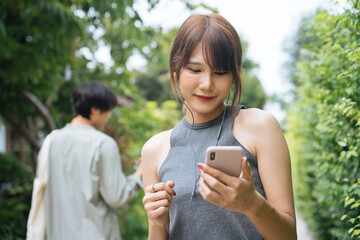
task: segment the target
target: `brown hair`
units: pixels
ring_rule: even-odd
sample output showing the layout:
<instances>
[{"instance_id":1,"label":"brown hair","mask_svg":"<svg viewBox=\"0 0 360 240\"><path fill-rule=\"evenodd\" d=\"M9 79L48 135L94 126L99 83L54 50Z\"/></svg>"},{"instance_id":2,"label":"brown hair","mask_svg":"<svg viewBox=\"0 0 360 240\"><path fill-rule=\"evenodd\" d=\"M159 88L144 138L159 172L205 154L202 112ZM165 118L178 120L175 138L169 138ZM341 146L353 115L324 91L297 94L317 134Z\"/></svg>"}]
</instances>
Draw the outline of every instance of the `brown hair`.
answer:
<instances>
[{"instance_id":1,"label":"brown hair","mask_svg":"<svg viewBox=\"0 0 360 240\"><path fill-rule=\"evenodd\" d=\"M202 51L206 62L214 71L231 71L233 78L233 88L232 111L234 110L234 107L240 103L242 88L241 74L242 58L242 49L239 36L233 26L224 18L217 14L212 14L208 15L193 15L186 19L186 20L179 29L175 38L170 55L170 70L171 88L176 97L179 90L178 87L178 81L181 69L188 64L189 60L193 51L198 44L202 43Z\"/></svg>"}]
</instances>

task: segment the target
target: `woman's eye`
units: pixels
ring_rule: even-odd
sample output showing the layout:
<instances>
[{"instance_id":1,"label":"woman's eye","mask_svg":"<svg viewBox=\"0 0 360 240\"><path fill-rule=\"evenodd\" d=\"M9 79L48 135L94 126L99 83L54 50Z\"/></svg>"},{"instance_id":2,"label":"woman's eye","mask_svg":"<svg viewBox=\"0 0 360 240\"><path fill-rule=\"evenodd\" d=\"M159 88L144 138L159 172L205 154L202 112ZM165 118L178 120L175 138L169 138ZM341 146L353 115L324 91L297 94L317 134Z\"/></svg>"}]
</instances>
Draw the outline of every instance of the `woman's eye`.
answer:
<instances>
[{"instance_id":1,"label":"woman's eye","mask_svg":"<svg viewBox=\"0 0 360 240\"><path fill-rule=\"evenodd\" d=\"M214 74L219 75L224 75L228 73L229 72L225 71L223 72L214 72Z\"/></svg>"},{"instance_id":2,"label":"woman's eye","mask_svg":"<svg viewBox=\"0 0 360 240\"><path fill-rule=\"evenodd\" d=\"M195 73L201 72L200 71L200 70L189 68L188 67L189 70Z\"/></svg>"}]
</instances>

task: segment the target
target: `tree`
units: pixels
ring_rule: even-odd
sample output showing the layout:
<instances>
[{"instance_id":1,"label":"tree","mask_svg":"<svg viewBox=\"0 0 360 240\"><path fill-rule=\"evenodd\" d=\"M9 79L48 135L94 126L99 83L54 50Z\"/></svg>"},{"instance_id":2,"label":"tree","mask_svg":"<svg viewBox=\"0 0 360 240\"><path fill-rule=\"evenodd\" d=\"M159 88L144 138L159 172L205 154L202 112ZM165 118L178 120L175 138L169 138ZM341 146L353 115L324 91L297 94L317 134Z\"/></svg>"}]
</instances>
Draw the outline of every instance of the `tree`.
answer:
<instances>
[{"instance_id":1,"label":"tree","mask_svg":"<svg viewBox=\"0 0 360 240\"><path fill-rule=\"evenodd\" d=\"M136 71L134 80L139 93L146 99L152 101L156 101L160 103L165 101L171 99L170 88L169 61L169 59L172 43L175 37L178 28L169 29L171 30L164 32L164 30L160 28L156 28L154 32L155 33L154 38L155 41L151 43L151 48L146 48L144 53L145 58L148 63L145 69Z\"/></svg>"},{"instance_id":2,"label":"tree","mask_svg":"<svg viewBox=\"0 0 360 240\"><path fill-rule=\"evenodd\" d=\"M246 41L242 41L243 51L243 66L242 70L243 84L243 92L241 102L243 104L247 107L253 107L262 109L267 101L268 97L264 91L264 90L259 79L254 72L259 66L259 65L247 57L247 52L248 44Z\"/></svg>"},{"instance_id":3,"label":"tree","mask_svg":"<svg viewBox=\"0 0 360 240\"><path fill-rule=\"evenodd\" d=\"M1 101L0 114L9 123L23 136L27 139L31 148L35 153L39 149L40 145L33 117L36 115L42 116L45 121L47 127L50 131L55 127L54 122L46 107L42 103L57 96L54 89L63 79L66 64L72 59L72 46L77 39L82 33L81 23L72 13L68 8L57 2L41 1L35 2L23 1L17 2L5 0L1 2L0 19L0 63L1 67L0 74Z\"/></svg>"},{"instance_id":4,"label":"tree","mask_svg":"<svg viewBox=\"0 0 360 240\"><path fill-rule=\"evenodd\" d=\"M147 44L148 33L143 30L141 17L132 7L135 1L83 0L71 1L15 1L5 0L0 2L0 66L0 87L2 91L0 99L3 103L0 108L0 113L19 135L25 137L30 147L30 153L37 153L41 142L41 132L50 132L56 125L61 126L72 117L69 101L70 92L74 86L85 81L96 80L102 81L109 85L119 94L131 95L134 91L130 80L131 74L126 68L127 59L132 55L134 51L140 49ZM99 46L99 42L103 42L112 46L112 56L115 64L108 70L103 64L96 62L94 55ZM150 9L159 2L156 0L148 0ZM86 50L89 54L85 56ZM50 108L50 112L45 110Z\"/></svg>"}]
</instances>

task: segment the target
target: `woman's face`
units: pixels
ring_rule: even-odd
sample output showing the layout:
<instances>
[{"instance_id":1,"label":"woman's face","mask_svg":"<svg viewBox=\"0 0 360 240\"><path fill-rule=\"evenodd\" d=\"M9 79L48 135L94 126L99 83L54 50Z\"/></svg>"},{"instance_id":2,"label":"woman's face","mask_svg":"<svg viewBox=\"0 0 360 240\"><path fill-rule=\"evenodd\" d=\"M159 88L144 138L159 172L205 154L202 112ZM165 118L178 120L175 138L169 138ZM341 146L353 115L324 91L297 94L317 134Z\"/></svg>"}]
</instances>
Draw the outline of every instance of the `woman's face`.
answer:
<instances>
[{"instance_id":1,"label":"woman's face","mask_svg":"<svg viewBox=\"0 0 360 240\"><path fill-rule=\"evenodd\" d=\"M200 43L194 50L189 60L189 63L180 70L179 85L180 91L190 109L194 115L195 123L202 123L213 119L219 115L224 109L224 101L230 91L232 84L232 73L228 71L216 71L212 70L205 60L202 53L202 46ZM187 111L186 118L189 122L192 122L191 114Z\"/></svg>"}]
</instances>

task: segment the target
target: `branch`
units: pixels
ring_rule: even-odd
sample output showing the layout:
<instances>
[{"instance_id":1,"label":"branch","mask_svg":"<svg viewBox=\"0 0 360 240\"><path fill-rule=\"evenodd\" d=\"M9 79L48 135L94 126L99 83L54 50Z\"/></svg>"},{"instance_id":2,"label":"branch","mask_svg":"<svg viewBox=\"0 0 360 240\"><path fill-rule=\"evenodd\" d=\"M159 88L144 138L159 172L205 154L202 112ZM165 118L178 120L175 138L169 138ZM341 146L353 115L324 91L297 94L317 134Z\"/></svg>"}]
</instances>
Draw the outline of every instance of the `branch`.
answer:
<instances>
[{"instance_id":1,"label":"branch","mask_svg":"<svg viewBox=\"0 0 360 240\"><path fill-rule=\"evenodd\" d=\"M38 151L40 150L40 146L41 146L39 142L36 138L37 137L33 135L31 131L28 130L28 129L23 122L18 121L17 119L12 116L8 114L4 114L5 119L15 128L19 130L24 136L28 141L32 147L36 149Z\"/></svg>"},{"instance_id":2,"label":"branch","mask_svg":"<svg viewBox=\"0 0 360 240\"><path fill-rule=\"evenodd\" d=\"M40 114L40 115L44 117L46 124L50 132L56 128L53 117L51 115L49 111L44 104L41 103L35 95L25 90L23 92L22 90L22 95L32 104L33 104Z\"/></svg>"}]
</instances>

